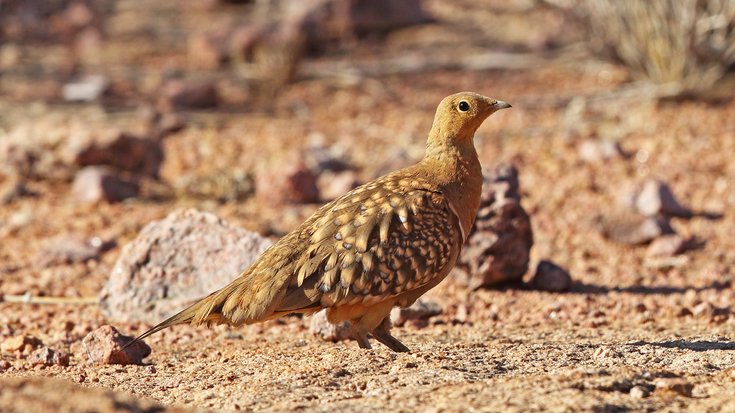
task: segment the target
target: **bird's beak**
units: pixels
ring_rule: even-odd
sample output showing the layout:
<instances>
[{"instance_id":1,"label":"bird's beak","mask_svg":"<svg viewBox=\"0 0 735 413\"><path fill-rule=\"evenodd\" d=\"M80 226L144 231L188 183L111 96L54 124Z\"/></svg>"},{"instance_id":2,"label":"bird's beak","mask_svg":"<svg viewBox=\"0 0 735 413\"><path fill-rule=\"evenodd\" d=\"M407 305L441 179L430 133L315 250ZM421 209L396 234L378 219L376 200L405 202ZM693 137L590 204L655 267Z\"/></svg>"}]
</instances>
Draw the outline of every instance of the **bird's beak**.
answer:
<instances>
[{"instance_id":1,"label":"bird's beak","mask_svg":"<svg viewBox=\"0 0 735 413\"><path fill-rule=\"evenodd\" d=\"M509 108L513 107L508 103L504 101L497 100L493 106L494 109L497 110Z\"/></svg>"}]
</instances>

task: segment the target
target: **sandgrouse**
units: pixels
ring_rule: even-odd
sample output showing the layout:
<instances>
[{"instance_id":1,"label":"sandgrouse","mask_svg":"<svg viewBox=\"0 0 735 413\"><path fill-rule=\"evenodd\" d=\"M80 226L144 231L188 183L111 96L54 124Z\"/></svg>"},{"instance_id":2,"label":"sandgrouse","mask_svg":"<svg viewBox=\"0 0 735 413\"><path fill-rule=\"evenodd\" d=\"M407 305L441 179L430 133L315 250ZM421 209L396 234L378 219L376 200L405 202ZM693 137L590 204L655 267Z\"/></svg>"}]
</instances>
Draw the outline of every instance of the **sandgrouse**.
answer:
<instances>
[{"instance_id":1,"label":"sandgrouse","mask_svg":"<svg viewBox=\"0 0 735 413\"><path fill-rule=\"evenodd\" d=\"M129 344L175 324L225 324L238 325L256 323L292 313L310 314L326 307L328 322L337 323L347 320L360 347L369 349L368 333L393 351L404 352L409 349L390 334L389 313L394 306L406 307L445 278L455 264L472 226L479 206L482 183L481 168L473 142L475 132L485 119L498 110L511 107L508 103L472 93L464 92L448 96L439 103L428 139L425 156L419 163L386 175L360 186L320 208L298 228L281 239L261 255L257 261L229 284L147 331Z\"/></svg>"}]
</instances>

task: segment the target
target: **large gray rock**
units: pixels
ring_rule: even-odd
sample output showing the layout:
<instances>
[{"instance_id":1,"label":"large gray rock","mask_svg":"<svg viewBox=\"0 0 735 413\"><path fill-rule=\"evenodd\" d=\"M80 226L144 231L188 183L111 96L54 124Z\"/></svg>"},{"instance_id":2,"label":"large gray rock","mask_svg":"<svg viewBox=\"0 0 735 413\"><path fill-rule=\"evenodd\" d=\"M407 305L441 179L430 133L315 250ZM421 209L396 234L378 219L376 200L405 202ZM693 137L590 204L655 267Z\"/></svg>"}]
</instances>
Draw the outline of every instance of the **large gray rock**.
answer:
<instances>
[{"instance_id":1,"label":"large gray rock","mask_svg":"<svg viewBox=\"0 0 735 413\"><path fill-rule=\"evenodd\" d=\"M104 314L109 318L121 321L143 321L151 324L159 322L177 312L192 302L222 287L238 276L246 268L267 248L271 245L271 241L253 232L234 226L212 214L191 209L173 211L166 219L149 223L134 241L124 247L101 294L101 307Z\"/></svg>"},{"instance_id":2,"label":"large gray rock","mask_svg":"<svg viewBox=\"0 0 735 413\"><path fill-rule=\"evenodd\" d=\"M518 173L514 166L502 163L493 170L483 171L484 179L481 203L474 225L460 256L455 271L459 273L460 279L464 278L470 287L477 288L521 279L528 269L531 248L533 244L533 235L529 217L520 204L521 195L519 190Z\"/></svg>"}]
</instances>

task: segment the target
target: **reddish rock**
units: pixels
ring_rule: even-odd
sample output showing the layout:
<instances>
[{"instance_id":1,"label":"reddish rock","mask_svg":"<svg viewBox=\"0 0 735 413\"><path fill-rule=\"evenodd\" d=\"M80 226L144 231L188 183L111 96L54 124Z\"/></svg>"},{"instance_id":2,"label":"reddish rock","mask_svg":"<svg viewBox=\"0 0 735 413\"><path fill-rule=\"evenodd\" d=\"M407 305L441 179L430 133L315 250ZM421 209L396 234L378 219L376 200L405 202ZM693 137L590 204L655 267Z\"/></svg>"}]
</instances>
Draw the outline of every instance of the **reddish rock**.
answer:
<instances>
[{"instance_id":1,"label":"reddish rock","mask_svg":"<svg viewBox=\"0 0 735 413\"><path fill-rule=\"evenodd\" d=\"M674 232L667 219L662 216L646 216L634 212L624 211L616 211L616 212L598 217L598 221L599 229L605 237L617 242L630 245L638 245L645 244L660 236L668 234L673 234Z\"/></svg>"},{"instance_id":2,"label":"reddish rock","mask_svg":"<svg viewBox=\"0 0 735 413\"><path fill-rule=\"evenodd\" d=\"M215 83L209 81L187 82L177 80L168 82L164 87L163 98L161 104L166 111L170 111L171 108L188 109L204 109L213 108L217 106L219 102L219 95Z\"/></svg>"},{"instance_id":3,"label":"reddish rock","mask_svg":"<svg viewBox=\"0 0 735 413\"><path fill-rule=\"evenodd\" d=\"M686 397L692 397L692 392L695 385L683 378L661 378L656 381L655 386L657 391L661 391L660 390L673 392Z\"/></svg>"},{"instance_id":4,"label":"reddish rock","mask_svg":"<svg viewBox=\"0 0 735 413\"><path fill-rule=\"evenodd\" d=\"M77 235L61 235L48 240L37 256L36 262L43 267L83 262L91 260L98 260L103 251L113 245L103 241L98 237L88 238Z\"/></svg>"},{"instance_id":5,"label":"reddish rock","mask_svg":"<svg viewBox=\"0 0 735 413\"><path fill-rule=\"evenodd\" d=\"M520 204L520 194L517 173L515 166L503 164L490 171L485 171L481 204L475 221L457 264L456 272L473 288L477 288L520 279L527 272L533 238L530 218Z\"/></svg>"},{"instance_id":6,"label":"reddish rock","mask_svg":"<svg viewBox=\"0 0 735 413\"><path fill-rule=\"evenodd\" d=\"M684 217L690 217L693 215L691 210L685 207L677 200L669 186L662 181L655 179L650 179L643 184L636 198L635 204L639 212L644 215L651 216L662 214L667 216Z\"/></svg>"},{"instance_id":7,"label":"reddish rock","mask_svg":"<svg viewBox=\"0 0 735 413\"><path fill-rule=\"evenodd\" d=\"M317 186L317 178L313 172L300 160L300 157L290 157L286 161L280 162L269 169L260 173L256 177L256 195L262 202L272 205L277 205L287 203L311 203L318 202L320 198L319 190Z\"/></svg>"},{"instance_id":8,"label":"reddish rock","mask_svg":"<svg viewBox=\"0 0 735 413\"><path fill-rule=\"evenodd\" d=\"M9 337L0 343L0 352L5 353L12 353L19 352L27 354L42 345L41 340L35 337L26 335L20 335L22 336Z\"/></svg>"},{"instance_id":9,"label":"reddish rock","mask_svg":"<svg viewBox=\"0 0 735 413\"><path fill-rule=\"evenodd\" d=\"M49 347L44 346L31 353L29 361L35 365L41 365L50 366L54 365L67 366L69 365L70 355L62 351L55 350Z\"/></svg>"},{"instance_id":10,"label":"reddish rock","mask_svg":"<svg viewBox=\"0 0 735 413\"><path fill-rule=\"evenodd\" d=\"M684 252L691 245L692 241L691 239L687 239L677 234L667 234L654 239L648 247L646 253L647 257L671 257Z\"/></svg>"},{"instance_id":11,"label":"reddish rock","mask_svg":"<svg viewBox=\"0 0 735 413\"><path fill-rule=\"evenodd\" d=\"M320 339L324 341L336 342L351 339L352 337L351 330L349 324L345 321L335 325L328 322L326 314L326 310L322 310L310 317L309 326L309 332Z\"/></svg>"},{"instance_id":12,"label":"reddish rock","mask_svg":"<svg viewBox=\"0 0 735 413\"><path fill-rule=\"evenodd\" d=\"M44 116L37 119L17 123L6 135L0 130L0 173L26 178L70 180L79 167L94 165L106 165L119 170L156 177L163 158L163 152L159 141L126 133L99 122L96 117L94 121L81 117Z\"/></svg>"},{"instance_id":13,"label":"reddish rock","mask_svg":"<svg viewBox=\"0 0 735 413\"><path fill-rule=\"evenodd\" d=\"M442 313L442 309L440 305L432 301L424 299L419 299L409 307L405 308L395 307L391 312L390 317L391 321L394 326L401 326L410 321L426 320Z\"/></svg>"},{"instance_id":14,"label":"reddish rock","mask_svg":"<svg viewBox=\"0 0 735 413\"><path fill-rule=\"evenodd\" d=\"M89 363L110 364L142 364L142 360L151 353L150 347L142 341L137 342L124 350L121 349L134 338L120 334L114 327L108 325L104 325L89 333L82 342Z\"/></svg>"},{"instance_id":15,"label":"reddish rock","mask_svg":"<svg viewBox=\"0 0 735 413\"><path fill-rule=\"evenodd\" d=\"M136 196L138 192L138 184L132 181L120 177L113 169L103 166L88 166L77 172L72 185L72 191L76 199L81 202L94 203L104 201L112 203Z\"/></svg>"},{"instance_id":16,"label":"reddish rock","mask_svg":"<svg viewBox=\"0 0 735 413\"><path fill-rule=\"evenodd\" d=\"M163 151L160 142L153 139L137 137L132 134L116 131L104 135L89 137L73 144L76 148L74 155L75 164L79 166L104 165L112 167L119 170L132 172L157 178L163 158Z\"/></svg>"},{"instance_id":17,"label":"reddish rock","mask_svg":"<svg viewBox=\"0 0 735 413\"><path fill-rule=\"evenodd\" d=\"M225 285L235 278L256 259L261 252L271 245L271 241L257 234L235 226L210 213L189 209L175 211L164 219L148 224L130 244L124 246L101 293L101 309L106 316L112 319L124 321L141 321L154 324L182 309L188 304Z\"/></svg>"},{"instance_id":18,"label":"reddish rock","mask_svg":"<svg viewBox=\"0 0 735 413\"><path fill-rule=\"evenodd\" d=\"M552 262L544 260L542 260L538 265L535 273L531 281L531 285L535 288L541 290L553 292L561 292L569 290L572 284L572 279L569 273L564 269Z\"/></svg>"}]
</instances>

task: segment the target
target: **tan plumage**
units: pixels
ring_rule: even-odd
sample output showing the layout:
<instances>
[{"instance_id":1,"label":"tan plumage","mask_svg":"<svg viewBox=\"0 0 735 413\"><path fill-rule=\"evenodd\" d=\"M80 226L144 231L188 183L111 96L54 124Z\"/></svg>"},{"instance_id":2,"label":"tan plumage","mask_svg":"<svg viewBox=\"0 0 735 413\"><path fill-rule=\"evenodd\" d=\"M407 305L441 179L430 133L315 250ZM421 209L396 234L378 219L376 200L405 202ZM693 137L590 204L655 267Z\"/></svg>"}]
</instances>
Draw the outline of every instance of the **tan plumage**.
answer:
<instances>
[{"instance_id":1,"label":"tan plumage","mask_svg":"<svg viewBox=\"0 0 735 413\"><path fill-rule=\"evenodd\" d=\"M240 325L263 321L291 313L312 313L326 307L328 320L333 323L349 320L360 347L370 348L367 332L394 351L409 350L390 334L389 312L395 305L408 306L443 279L454 265L479 207L482 182L481 167L472 141L475 131L489 115L511 105L473 93L464 92L448 96L439 104L430 134L424 159L417 164L386 175L359 187L320 208L297 229L279 240L234 281L141 335L138 340L172 325L184 323L198 324L207 323Z\"/></svg>"}]
</instances>

